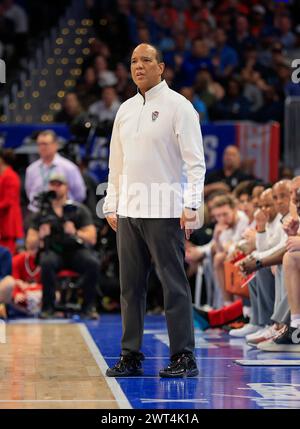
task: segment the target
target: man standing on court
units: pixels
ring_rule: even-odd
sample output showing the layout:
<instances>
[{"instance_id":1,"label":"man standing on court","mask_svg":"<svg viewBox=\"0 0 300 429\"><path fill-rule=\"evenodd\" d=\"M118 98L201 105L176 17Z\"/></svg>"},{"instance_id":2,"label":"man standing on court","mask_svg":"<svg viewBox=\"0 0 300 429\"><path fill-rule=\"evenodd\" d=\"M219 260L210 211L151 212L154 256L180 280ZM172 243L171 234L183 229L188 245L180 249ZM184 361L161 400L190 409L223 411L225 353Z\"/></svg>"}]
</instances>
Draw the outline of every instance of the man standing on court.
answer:
<instances>
[{"instance_id":1,"label":"man standing on court","mask_svg":"<svg viewBox=\"0 0 300 429\"><path fill-rule=\"evenodd\" d=\"M164 66L161 54L153 45L141 44L134 49L131 59L131 70L132 78L138 88L137 94L123 103L116 116L113 129L110 150L108 189L103 208L104 213L110 226L117 232L117 243L120 266L121 308L123 332L121 345L122 349L120 359L113 367L108 369L106 375L112 377L138 375L143 375L142 362L144 357L141 351L146 303L146 291L148 271L153 260L163 287L165 312L170 343L170 364L159 372L161 377L192 377L199 374L194 354L194 334L191 293L184 267L184 237L189 238L198 209L201 205L205 168L202 139L198 115L190 102L181 95L170 89L162 77Z\"/></svg>"}]
</instances>

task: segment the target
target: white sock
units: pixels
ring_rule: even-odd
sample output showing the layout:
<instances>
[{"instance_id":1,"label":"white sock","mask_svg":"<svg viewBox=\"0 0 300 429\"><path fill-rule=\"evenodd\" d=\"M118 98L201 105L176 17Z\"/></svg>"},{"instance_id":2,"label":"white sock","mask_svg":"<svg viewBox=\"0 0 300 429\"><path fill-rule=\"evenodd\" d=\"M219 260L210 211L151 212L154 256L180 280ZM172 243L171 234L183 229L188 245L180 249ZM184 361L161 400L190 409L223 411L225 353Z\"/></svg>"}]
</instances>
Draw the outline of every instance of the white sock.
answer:
<instances>
[{"instance_id":1,"label":"white sock","mask_svg":"<svg viewBox=\"0 0 300 429\"><path fill-rule=\"evenodd\" d=\"M300 326L300 314L291 314L291 322L290 326L294 328L299 328Z\"/></svg>"}]
</instances>

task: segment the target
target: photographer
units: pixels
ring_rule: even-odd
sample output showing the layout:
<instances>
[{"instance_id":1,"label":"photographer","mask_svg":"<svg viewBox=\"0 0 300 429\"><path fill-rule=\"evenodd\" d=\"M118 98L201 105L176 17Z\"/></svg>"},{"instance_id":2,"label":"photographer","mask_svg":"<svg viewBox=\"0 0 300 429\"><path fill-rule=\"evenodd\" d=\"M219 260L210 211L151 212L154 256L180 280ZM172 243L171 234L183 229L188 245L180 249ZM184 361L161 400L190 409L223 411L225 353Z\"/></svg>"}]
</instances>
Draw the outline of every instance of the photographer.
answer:
<instances>
[{"instance_id":1,"label":"photographer","mask_svg":"<svg viewBox=\"0 0 300 429\"><path fill-rule=\"evenodd\" d=\"M43 287L43 298L41 318L46 319L55 317L54 305L55 301L55 294L56 274L62 269L72 269L81 275L81 284L84 299L81 317L85 319L99 319L94 307L94 301L99 274L99 263L93 252L92 248L96 242L96 229L93 223L91 214L85 206L79 203L67 200L68 192L68 186L66 178L63 174L54 171L49 178L49 192L40 194L37 199L37 204L39 208L39 212L33 215L29 231L36 234L41 241L39 256L39 262Z\"/></svg>"}]
</instances>

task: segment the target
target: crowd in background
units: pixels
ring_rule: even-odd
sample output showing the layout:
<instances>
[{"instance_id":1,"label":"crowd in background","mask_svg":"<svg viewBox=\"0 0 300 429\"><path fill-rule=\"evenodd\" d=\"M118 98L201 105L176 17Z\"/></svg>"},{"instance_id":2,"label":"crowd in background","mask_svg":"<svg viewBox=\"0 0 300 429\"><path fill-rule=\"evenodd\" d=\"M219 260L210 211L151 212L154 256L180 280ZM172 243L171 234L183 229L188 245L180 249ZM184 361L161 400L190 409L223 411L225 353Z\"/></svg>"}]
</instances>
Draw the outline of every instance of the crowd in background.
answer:
<instances>
[{"instance_id":1,"label":"crowd in background","mask_svg":"<svg viewBox=\"0 0 300 429\"><path fill-rule=\"evenodd\" d=\"M270 0L244 2L236 0L212 1L197 0L185 1L164 0L160 1L131 0L120 0L115 2L105 2L89 1L90 14L94 21L97 36L91 46L91 55L84 63L81 76L71 94L67 94L63 104L62 111L57 114L55 121L70 123L82 110L97 115L100 121L111 121L121 102L134 94L136 90L130 79L130 54L133 47L140 43L151 43L157 46L163 53L166 66L164 77L170 87L180 92L191 101L198 112L202 123L218 120L253 120L258 122L277 121L282 122L284 111L284 101L287 96L300 94L299 85L291 81L291 60L300 56L300 15L298 2L275 2Z\"/></svg>"},{"instance_id":2,"label":"crowd in background","mask_svg":"<svg viewBox=\"0 0 300 429\"><path fill-rule=\"evenodd\" d=\"M140 43L154 43L163 53L166 66L164 77L169 86L188 98L199 113L201 123L218 120L252 120L266 122L274 119L282 124L285 96L300 95L299 85L292 82L290 62L300 53L300 12L298 2L250 1L227 0L221 1L185 0L137 1L87 1L97 34L90 47L92 53L83 64L82 73L74 89L66 94L61 111L57 113L55 121L73 125L81 114L86 113L95 117L108 135L120 104L137 92L129 73L131 48ZM300 247L298 241L299 177L294 178L292 172L286 169L279 174L280 181L275 184L267 184L245 173L237 146L228 146L223 155L223 169L207 174L205 185L205 222L202 228L194 232L186 247L186 269L193 289L201 265L205 294L195 308L199 317L210 326L223 326L238 320L242 327L232 326L232 336L246 337L249 344L259 344L271 339L275 350L277 337L290 335L300 324L300 314L295 287ZM38 161L28 166L24 184L13 169L13 152L0 151L0 301L25 314L43 313L44 318L55 317L54 304L63 298L54 291L62 269L74 267L74 261L64 257L44 259L39 256L51 231L42 225L49 224L50 220L36 221L35 197L42 192L60 189L61 193L51 204L52 215L62 219L63 233L74 238L79 247L80 239L89 251L87 259L93 273L93 291L85 285L91 285L90 279L79 279L80 302L93 301L97 311L89 307L84 315L93 319L98 311L119 309L118 265L114 231L96 217L95 187L87 171L59 154L56 136L52 131L37 136ZM246 257L238 264L244 276L258 272L248 285L250 297L241 300L227 290L224 267L226 262L235 261L241 254ZM154 265L149 277L148 312L163 313L163 295ZM0 36L1 48L9 54L9 42L4 39L14 18L4 14L4 7L19 9L12 1L0 1ZM63 207L69 197L76 202L77 218L66 218ZM22 187L27 195L26 207L22 207L19 197ZM45 306L45 279L51 272L53 287L47 281L47 306ZM219 323L214 323L210 311L218 311Z\"/></svg>"}]
</instances>

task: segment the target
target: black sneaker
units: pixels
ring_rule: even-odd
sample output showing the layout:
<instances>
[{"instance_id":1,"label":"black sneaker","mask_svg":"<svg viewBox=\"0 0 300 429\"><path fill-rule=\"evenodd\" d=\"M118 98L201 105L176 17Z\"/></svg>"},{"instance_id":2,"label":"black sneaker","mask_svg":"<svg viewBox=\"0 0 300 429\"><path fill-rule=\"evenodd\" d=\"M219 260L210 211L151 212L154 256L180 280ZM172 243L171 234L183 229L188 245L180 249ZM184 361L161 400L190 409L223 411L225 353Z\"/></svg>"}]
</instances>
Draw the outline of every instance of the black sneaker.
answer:
<instances>
[{"instance_id":1,"label":"black sneaker","mask_svg":"<svg viewBox=\"0 0 300 429\"><path fill-rule=\"evenodd\" d=\"M127 355L121 355L119 361L112 367L107 369L106 376L111 377L122 377L135 376L139 376L143 375L143 370L141 362L144 358L143 353L131 353Z\"/></svg>"},{"instance_id":2,"label":"black sneaker","mask_svg":"<svg viewBox=\"0 0 300 429\"><path fill-rule=\"evenodd\" d=\"M282 329L282 333L274 337L270 340L258 344L257 348L260 350L274 352L278 351L279 352L300 352L300 332L299 328L287 327L284 329Z\"/></svg>"},{"instance_id":3,"label":"black sneaker","mask_svg":"<svg viewBox=\"0 0 300 429\"><path fill-rule=\"evenodd\" d=\"M184 353L179 353L171 357L171 361L170 364L159 372L160 377L168 378L172 378L174 377L178 378L189 377L196 377L199 373L194 355L192 353L182 352Z\"/></svg>"}]
</instances>

